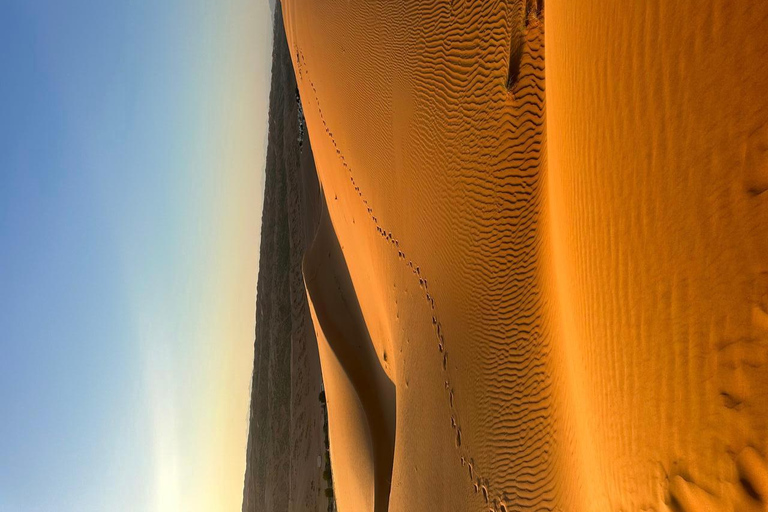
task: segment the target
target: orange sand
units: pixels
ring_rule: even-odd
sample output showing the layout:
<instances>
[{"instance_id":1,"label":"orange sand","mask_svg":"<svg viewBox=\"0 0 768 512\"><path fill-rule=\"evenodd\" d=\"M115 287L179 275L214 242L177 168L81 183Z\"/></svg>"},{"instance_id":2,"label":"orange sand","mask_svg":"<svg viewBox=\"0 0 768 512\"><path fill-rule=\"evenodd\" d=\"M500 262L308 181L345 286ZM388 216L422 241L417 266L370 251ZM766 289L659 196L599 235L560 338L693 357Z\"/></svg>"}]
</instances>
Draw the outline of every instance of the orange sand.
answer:
<instances>
[{"instance_id":1,"label":"orange sand","mask_svg":"<svg viewBox=\"0 0 768 512\"><path fill-rule=\"evenodd\" d=\"M334 450L332 464L335 478L345 491L337 496L340 510L369 510L386 511L391 482L395 429L395 391L393 383L380 364L367 330L345 262L344 257L325 207L313 245L304 258L304 274L311 312L318 338L323 375L328 399L330 441L334 446L344 443L344 450Z\"/></svg>"},{"instance_id":2,"label":"orange sand","mask_svg":"<svg viewBox=\"0 0 768 512\"><path fill-rule=\"evenodd\" d=\"M621 1L473 2L290 0L284 4L286 28L329 217L304 265L328 393L332 464L340 512L388 510L399 511L432 510L764 510L768 501L768 371L768 2ZM395 427L393 464L386 461L391 424Z\"/></svg>"}]
</instances>

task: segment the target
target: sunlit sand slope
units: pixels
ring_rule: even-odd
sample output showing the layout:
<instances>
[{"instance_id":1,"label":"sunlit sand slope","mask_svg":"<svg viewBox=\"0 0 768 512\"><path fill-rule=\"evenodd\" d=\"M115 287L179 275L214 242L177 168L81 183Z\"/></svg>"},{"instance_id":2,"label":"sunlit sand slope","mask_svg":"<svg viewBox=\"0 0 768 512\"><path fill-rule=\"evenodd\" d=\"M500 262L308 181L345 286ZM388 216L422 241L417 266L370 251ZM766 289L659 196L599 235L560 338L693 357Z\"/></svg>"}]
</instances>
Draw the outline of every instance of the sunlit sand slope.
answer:
<instances>
[{"instance_id":1,"label":"sunlit sand slope","mask_svg":"<svg viewBox=\"0 0 768 512\"><path fill-rule=\"evenodd\" d=\"M559 299L566 336L562 340L572 362L568 380L581 413L578 441L593 460L581 470L593 477L588 489L601 509L764 510L768 499L765 463L768 411L768 369L765 365L768 328L768 152L768 2L681 1L628 1L614 2L547 2L547 105L549 180Z\"/></svg>"},{"instance_id":2,"label":"sunlit sand slope","mask_svg":"<svg viewBox=\"0 0 768 512\"><path fill-rule=\"evenodd\" d=\"M768 490L765 466L768 374L765 370L768 317L768 161L768 65L768 6L756 3L749 9L711 2L546 2L367 2L291 0L285 6L286 29L328 209L376 357L396 388L396 437L390 510L748 510L765 506Z\"/></svg>"}]
</instances>

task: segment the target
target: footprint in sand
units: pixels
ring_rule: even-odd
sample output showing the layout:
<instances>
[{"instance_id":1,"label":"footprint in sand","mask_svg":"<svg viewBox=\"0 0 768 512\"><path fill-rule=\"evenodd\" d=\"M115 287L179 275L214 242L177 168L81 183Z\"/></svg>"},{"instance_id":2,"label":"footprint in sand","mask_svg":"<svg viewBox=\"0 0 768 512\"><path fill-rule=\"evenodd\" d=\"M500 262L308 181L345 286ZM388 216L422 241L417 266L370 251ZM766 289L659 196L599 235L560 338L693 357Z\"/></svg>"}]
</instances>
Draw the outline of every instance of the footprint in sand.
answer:
<instances>
[{"instance_id":1,"label":"footprint in sand","mask_svg":"<svg viewBox=\"0 0 768 512\"><path fill-rule=\"evenodd\" d=\"M670 479L670 509L683 512L768 511L768 466L764 457L753 446L746 446L751 438L759 431L750 412L756 406L760 409L763 394L759 391L764 383L765 366L768 362L768 274L757 275L754 283L752 301L752 330L749 336L725 344L717 352L719 391L724 406L735 413L740 426L737 430L741 432L737 439L731 439L730 450L736 453L734 460L737 477L723 496L716 496L679 474Z\"/></svg>"},{"instance_id":2,"label":"footprint in sand","mask_svg":"<svg viewBox=\"0 0 768 512\"><path fill-rule=\"evenodd\" d=\"M751 312L752 322L751 332L743 338L725 343L717 352L719 392L724 407L731 411L738 425L736 437L730 439L729 452L735 453L734 462L737 478L726 487L726 491L720 497L702 488L684 475L678 474L669 479L669 510L684 512L735 512L768 511L768 466L763 456L754 448L748 445L761 430L755 423L754 410L761 407L765 377L765 367L768 362L768 273L757 274L754 281ZM755 194L757 189L753 187L749 191Z\"/></svg>"},{"instance_id":3,"label":"footprint in sand","mask_svg":"<svg viewBox=\"0 0 768 512\"><path fill-rule=\"evenodd\" d=\"M759 386L764 380L764 368L768 361L768 273L762 273L757 276L754 282L751 313L752 321L752 330L748 337L725 344L718 352L718 378L720 385L720 394L726 407L740 411L754 394L754 388Z\"/></svg>"},{"instance_id":4,"label":"footprint in sand","mask_svg":"<svg viewBox=\"0 0 768 512\"><path fill-rule=\"evenodd\" d=\"M722 348L718 354L720 393L724 406L730 409L741 410L751 394L753 375L766 361L766 348L754 340L746 339L730 343Z\"/></svg>"},{"instance_id":5,"label":"footprint in sand","mask_svg":"<svg viewBox=\"0 0 768 512\"><path fill-rule=\"evenodd\" d=\"M752 133L748 138L745 145L744 168L744 175L745 185L747 192L754 196L760 195L768 190L768 125L765 125Z\"/></svg>"},{"instance_id":6,"label":"footprint in sand","mask_svg":"<svg viewBox=\"0 0 768 512\"><path fill-rule=\"evenodd\" d=\"M747 447L737 456L736 463L739 476L740 492L738 496L738 502L740 506L736 510L768 510L768 466L764 458L753 448Z\"/></svg>"},{"instance_id":7,"label":"footprint in sand","mask_svg":"<svg viewBox=\"0 0 768 512\"><path fill-rule=\"evenodd\" d=\"M755 280L753 291L752 325L755 338L761 340L768 338L768 272L759 274Z\"/></svg>"},{"instance_id":8,"label":"footprint in sand","mask_svg":"<svg viewBox=\"0 0 768 512\"><path fill-rule=\"evenodd\" d=\"M680 475L676 475L670 479L670 492L669 509L676 512L724 512L728 509L724 503L719 499L694 483L687 480Z\"/></svg>"},{"instance_id":9,"label":"footprint in sand","mask_svg":"<svg viewBox=\"0 0 768 512\"><path fill-rule=\"evenodd\" d=\"M725 499L716 497L680 475L673 477L670 482L670 496L669 507L671 511L688 512L765 512L768 508L768 466L765 459L754 448L748 447L740 452L735 461L738 477L738 481L731 488L731 493Z\"/></svg>"}]
</instances>

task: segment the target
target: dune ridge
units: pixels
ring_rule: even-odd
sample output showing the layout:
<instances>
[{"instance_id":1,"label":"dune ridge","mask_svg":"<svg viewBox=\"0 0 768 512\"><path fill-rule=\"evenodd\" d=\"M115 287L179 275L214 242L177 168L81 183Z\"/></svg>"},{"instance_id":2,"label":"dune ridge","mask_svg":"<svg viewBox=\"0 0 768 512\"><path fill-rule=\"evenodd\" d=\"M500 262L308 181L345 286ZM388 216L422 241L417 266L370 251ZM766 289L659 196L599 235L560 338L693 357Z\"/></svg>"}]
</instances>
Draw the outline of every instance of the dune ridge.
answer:
<instances>
[{"instance_id":1,"label":"dune ridge","mask_svg":"<svg viewBox=\"0 0 768 512\"><path fill-rule=\"evenodd\" d=\"M451 427L454 431L456 448L461 466L466 467L470 483L476 493L480 493L486 503L498 504L501 510L508 510L505 502L515 499L525 505L535 506L538 496L534 495L530 503L524 499L525 485L515 487L511 495L498 487L477 468L473 457L462 444L462 428L458 421L457 405L448 362L448 350L445 333L438 315L435 298L429 291L428 280L418 263L414 263L400 247L400 242L392 232L381 226L373 210L360 187L356 184L353 170L348 164L324 118L322 109L313 80L307 74L306 79L313 93L314 102L326 133L342 166L348 171L350 184L362 203L379 236L387 242L400 260L417 279L425 301L432 311L431 322L434 329L437 351L441 363ZM537 326L527 330L526 322L515 319L514 324L528 339L519 346L513 363L490 368L486 377L492 382L501 381L496 386L500 393L507 393L512 397L530 398L530 383L544 380L540 359L545 355L535 331ZM543 51L540 30L521 33L528 38L521 41L514 41L510 61L516 58L514 77L506 84L515 89L524 108L530 108L533 102L541 109L543 88L538 82L543 81ZM534 191L537 187L539 153L530 146L541 146L542 124L534 119L544 116L539 112L524 117L522 122L513 126L513 130L524 133L515 137L518 141L510 150L509 161L517 163L519 171L529 171L527 186ZM498 256L506 261L535 260L536 242L529 233L528 239L519 240L518 252L511 255L501 251ZM523 225L535 214L525 209L539 207L535 191L531 200L520 208L511 208L509 221L521 215ZM507 308L525 308L527 301L536 299L525 295L528 290L522 289L519 294L511 294ZM303 51L296 49L297 69L300 79L305 79L305 71ZM538 30L540 21L526 4L526 14L530 17L524 24L534 24ZM527 83L517 84L521 67L530 69ZM531 459L541 457L541 453L531 453L519 465L524 469ZM529 271L515 272L515 279L522 279ZM523 415L521 423L540 420ZM497 250L491 241L489 254ZM502 478L511 479L515 476L502 474ZM514 380L515 386L507 385ZM522 380L522 389L517 387ZM531 126L524 126L527 121Z\"/></svg>"},{"instance_id":2,"label":"dune ridge","mask_svg":"<svg viewBox=\"0 0 768 512\"><path fill-rule=\"evenodd\" d=\"M306 59L302 50L297 48L294 53L299 80L310 87L322 127L341 166L348 174L349 184L361 202L379 237L384 240L418 281L429 309L435 349L441 370L440 381L444 389L445 417L451 428L456 452L455 459L471 489L486 503L505 509L514 502L533 507L553 501L555 494L551 461L549 408L539 402L548 400L549 385L543 360L547 358L546 327L537 311L539 299L534 269L540 248L535 226L541 203L539 195L540 166L539 155L543 142L543 38L540 20L532 16L523 22L525 41L520 64L523 73L510 92L507 77L509 62L497 67L503 79L496 83L500 103L519 105L517 116L508 115L501 121L512 143L501 149L505 165L496 172L498 179L514 181L510 191L499 190L496 194L496 206L508 195L516 199L502 215L504 233L494 232L481 233L473 242L482 247L482 252L497 261L490 273L483 264L473 268L492 284L492 301L505 325L493 327L491 333L501 340L483 344L484 358L491 361L486 369L476 369L490 385L486 388L494 393L481 398L486 409L495 407L506 414L507 423L495 426L498 435L479 436L477 443L494 456L485 469L483 462L477 460L469 446L459 410L461 388L452 376L445 328L436 309L436 294L430 291L426 272L406 254L397 236L383 226L355 178L355 174L325 117L316 86L305 65ZM482 200L492 183L476 179L467 181L467 192ZM496 153L500 149L488 147L495 141L488 139L478 150ZM507 402L507 393L522 397L518 403ZM507 336L520 339L510 351ZM509 436L510 429L524 432L518 436ZM499 283L498 274L506 270L506 278ZM506 20L503 12L495 21L502 23ZM499 43L509 39L499 35ZM471 226L459 233L477 229ZM518 460L510 466L508 460ZM481 175L481 169L472 170Z\"/></svg>"},{"instance_id":3,"label":"dune ridge","mask_svg":"<svg viewBox=\"0 0 768 512\"><path fill-rule=\"evenodd\" d=\"M321 335L320 350L329 415L329 429L332 462L335 472L340 473L336 490L339 506L349 509L384 511L388 509L395 440L395 387L380 365L369 336L344 259L325 207L314 240L304 257L303 268L305 284L316 332ZM352 462L338 462L344 456L351 458ZM369 479L361 478L366 472L365 467L369 467ZM352 489L344 483L357 480ZM355 421L345 421L349 415L355 416ZM367 480L372 480L372 489L368 489ZM344 447L338 449L343 439Z\"/></svg>"}]
</instances>

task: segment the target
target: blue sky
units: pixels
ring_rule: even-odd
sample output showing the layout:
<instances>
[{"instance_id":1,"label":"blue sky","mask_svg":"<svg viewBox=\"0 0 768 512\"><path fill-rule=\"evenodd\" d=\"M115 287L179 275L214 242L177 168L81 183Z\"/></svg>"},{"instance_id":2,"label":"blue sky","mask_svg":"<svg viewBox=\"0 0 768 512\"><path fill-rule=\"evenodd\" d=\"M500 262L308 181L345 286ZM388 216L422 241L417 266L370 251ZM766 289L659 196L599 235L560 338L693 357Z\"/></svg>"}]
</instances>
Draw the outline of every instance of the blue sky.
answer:
<instances>
[{"instance_id":1,"label":"blue sky","mask_svg":"<svg viewBox=\"0 0 768 512\"><path fill-rule=\"evenodd\" d=\"M232 510L241 500L250 377L271 50L271 14L267 0L67 1L0 1L0 324L4 328L0 348L0 512Z\"/></svg>"}]
</instances>

